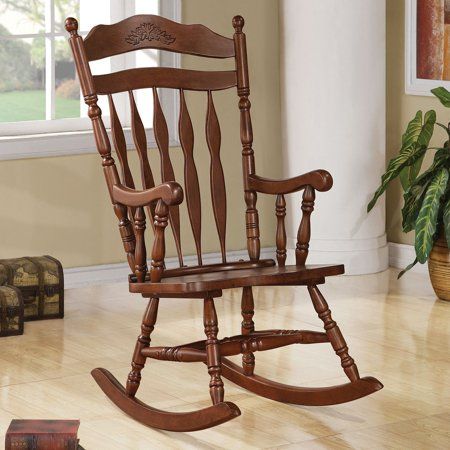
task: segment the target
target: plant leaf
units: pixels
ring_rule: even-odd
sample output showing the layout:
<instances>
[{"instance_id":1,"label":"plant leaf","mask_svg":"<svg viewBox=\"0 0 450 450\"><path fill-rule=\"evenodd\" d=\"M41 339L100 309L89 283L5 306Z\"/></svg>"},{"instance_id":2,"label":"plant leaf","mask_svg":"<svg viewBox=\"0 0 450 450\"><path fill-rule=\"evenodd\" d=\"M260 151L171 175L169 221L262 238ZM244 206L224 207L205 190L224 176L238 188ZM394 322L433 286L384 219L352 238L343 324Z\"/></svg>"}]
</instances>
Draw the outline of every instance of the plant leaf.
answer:
<instances>
[{"instance_id":1,"label":"plant leaf","mask_svg":"<svg viewBox=\"0 0 450 450\"><path fill-rule=\"evenodd\" d=\"M431 181L426 193L424 200L417 219L415 228L416 234L415 248L418 261L423 264L427 261L433 245L436 231L441 199L446 190L449 178L449 173L446 168L442 168Z\"/></svg>"},{"instance_id":2,"label":"plant leaf","mask_svg":"<svg viewBox=\"0 0 450 450\"><path fill-rule=\"evenodd\" d=\"M410 146L422 147L423 146L428 147L433 134L436 121L436 113L433 109L426 113L422 124L422 112L420 111L416 114L415 118L409 123L406 131L402 139L402 146L400 153ZM425 154L425 152L415 163L404 168L400 174L400 179L404 190L406 191L419 174Z\"/></svg>"},{"instance_id":3,"label":"plant leaf","mask_svg":"<svg viewBox=\"0 0 450 450\"><path fill-rule=\"evenodd\" d=\"M405 269L400 272L397 279L400 279L404 274L410 270L419 262L417 258L416 258L413 263L412 263L405 268Z\"/></svg>"},{"instance_id":4,"label":"plant leaf","mask_svg":"<svg viewBox=\"0 0 450 450\"><path fill-rule=\"evenodd\" d=\"M380 186L375 193L373 198L366 209L369 213L376 203L379 197L385 192L388 185L393 179L399 175L403 168L416 162L419 158L423 156L427 149L422 147L418 148L413 146L403 150L397 157L392 159L389 164L385 174L381 178L382 181Z\"/></svg>"},{"instance_id":5,"label":"plant leaf","mask_svg":"<svg viewBox=\"0 0 450 450\"><path fill-rule=\"evenodd\" d=\"M423 185L418 184L410 187L410 188L404 195L404 206L402 210L402 214L403 220L402 225L404 233L407 233L415 229L415 224L420 211L429 181L428 181Z\"/></svg>"},{"instance_id":6,"label":"plant leaf","mask_svg":"<svg viewBox=\"0 0 450 450\"><path fill-rule=\"evenodd\" d=\"M450 92L446 89L443 87L439 87L432 90L431 91L441 102L444 106L449 108L450 106Z\"/></svg>"},{"instance_id":7,"label":"plant leaf","mask_svg":"<svg viewBox=\"0 0 450 450\"><path fill-rule=\"evenodd\" d=\"M445 205L444 208L444 213L443 217L444 227L447 243L450 249L450 198Z\"/></svg>"},{"instance_id":8,"label":"plant leaf","mask_svg":"<svg viewBox=\"0 0 450 450\"><path fill-rule=\"evenodd\" d=\"M412 183L411 187L418 185L423 185L433 177L437 172L437 170L441 168L446 162L450 162L450 150L447 148L440 148L436 153L432 165L424 172Z\"/></svg>"}]
</instances>

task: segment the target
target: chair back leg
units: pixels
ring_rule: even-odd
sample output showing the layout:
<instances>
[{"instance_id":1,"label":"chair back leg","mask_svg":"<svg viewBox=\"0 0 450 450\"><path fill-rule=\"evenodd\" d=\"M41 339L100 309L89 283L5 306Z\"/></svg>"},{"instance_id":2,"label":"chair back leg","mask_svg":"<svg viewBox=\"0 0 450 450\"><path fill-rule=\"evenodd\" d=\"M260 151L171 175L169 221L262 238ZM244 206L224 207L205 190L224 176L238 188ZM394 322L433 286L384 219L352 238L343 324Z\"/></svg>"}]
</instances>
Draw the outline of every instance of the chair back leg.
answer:
<instances>
[{"instance_id":1,"label":"chair back leg","mask_svg":"<svg viewBox=\"0 0 450 450\"><path fill-rule=\"evenodd\" d=\"M218 339L218 320L213 298L204 298L204 330L207 338L205 343L206 347L206 361L210 377L210 383L209 385L211 398L214 405L223 402L224 398L224 386L221 377L221 362L220 347Z\"/></svg>"}]
</instances>

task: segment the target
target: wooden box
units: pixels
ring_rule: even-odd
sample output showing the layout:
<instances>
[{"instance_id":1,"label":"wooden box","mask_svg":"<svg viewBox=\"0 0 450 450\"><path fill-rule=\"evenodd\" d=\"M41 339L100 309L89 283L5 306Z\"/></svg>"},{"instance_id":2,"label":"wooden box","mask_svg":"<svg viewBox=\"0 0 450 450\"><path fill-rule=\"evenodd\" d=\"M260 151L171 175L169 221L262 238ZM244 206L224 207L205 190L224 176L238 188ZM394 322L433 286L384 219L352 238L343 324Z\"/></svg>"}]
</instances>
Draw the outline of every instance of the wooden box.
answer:
<instances>
[{"instance_id":1,"label":"wooden box","mask_svg":"<svg viewBox=\"0 0 450 450\"><path fill-rule=\"evenodd\" d=\"M60 262L54 258L47 256L40 257L26 257L0 260L0 282L3 281L12 286L19 288L22 293L24 305L24 321L57 318L62 318L64 315L64 283L63 270Z\"/></svg>"},{"instance_id":2,"label":"wooden box","mask_svg":"<svg viewBox=\"0 0 450 450\"><path fill-rule=\"evenodd\" d=\"M19 335L23 335L24 325L24 305L21 293L19 289L11 286L0 286L0 337Z\"/></svg>"},{"instance_id":3,"label":"wooden box","mask_svg":"<svg viewBox=\"0 0 450 450\"><path fill-rule=\"evenodd\" d=\"M77 435L80 422L77 420L12 420L7 432L5 442L5 450L75 450L79 449Z\"/></svg>"}]
</instances>

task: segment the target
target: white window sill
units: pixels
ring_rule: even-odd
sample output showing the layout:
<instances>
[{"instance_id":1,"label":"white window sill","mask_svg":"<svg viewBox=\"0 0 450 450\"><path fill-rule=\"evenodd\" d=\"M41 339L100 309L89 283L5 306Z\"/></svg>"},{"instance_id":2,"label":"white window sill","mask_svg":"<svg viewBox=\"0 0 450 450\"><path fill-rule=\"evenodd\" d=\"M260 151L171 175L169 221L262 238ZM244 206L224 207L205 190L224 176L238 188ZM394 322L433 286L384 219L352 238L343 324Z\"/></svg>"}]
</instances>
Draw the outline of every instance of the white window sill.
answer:
<instances>
[{"instance_id":1,"label":"white window sill","mask_svg":"<svg viewBox=\"0 0 450 450\"><path fill-rule=\"evenodd\" d=\"M74 155L91 154L97 153L94 136L92 131L79 131L75 132L52 133L16 136L8 136L0 138L0 160L13 160ZM154 137L153 132L150 128L147 132L147 142L148 148L157 148ZM124 132L128 149L135 147L130 129L125 129ZM175 139L171 138L169 143L171 147L178 147L180 144ZM109 129L107 134L111 135Z\"/></svg>"}]
</instances>

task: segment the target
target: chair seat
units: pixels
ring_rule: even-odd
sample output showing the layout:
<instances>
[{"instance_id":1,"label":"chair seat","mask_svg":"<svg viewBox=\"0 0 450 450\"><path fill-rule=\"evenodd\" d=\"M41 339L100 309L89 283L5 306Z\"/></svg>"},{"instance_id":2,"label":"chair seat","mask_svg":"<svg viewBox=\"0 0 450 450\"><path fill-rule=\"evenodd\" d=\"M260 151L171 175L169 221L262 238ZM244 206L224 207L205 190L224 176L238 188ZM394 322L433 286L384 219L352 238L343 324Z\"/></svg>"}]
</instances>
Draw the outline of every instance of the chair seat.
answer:
<instances>
[{"instance_id":1,"label":"chair seat","mask_svg":"<svg viewBox=\"0 0 450 450\"><path fill-rule=\"evenodd\" d=\"M344 265L325 265L289 266L281 267L275 266L246 269L216 271L211 273L192 274L162 279L160 283L143 282L139 283L130 279L130 292L136 293L166 296L171 294L177 296L215 291L224 289L254 286L301 285L312 283L321 284L325 277L344 274Z\"/></svg>"}]
</instances>

